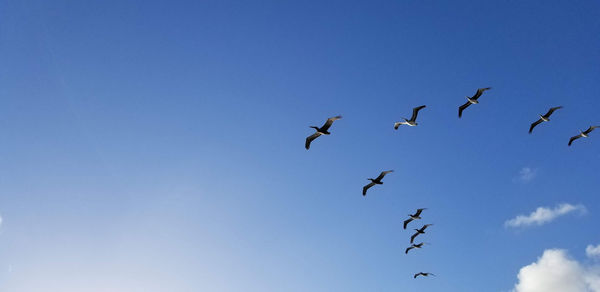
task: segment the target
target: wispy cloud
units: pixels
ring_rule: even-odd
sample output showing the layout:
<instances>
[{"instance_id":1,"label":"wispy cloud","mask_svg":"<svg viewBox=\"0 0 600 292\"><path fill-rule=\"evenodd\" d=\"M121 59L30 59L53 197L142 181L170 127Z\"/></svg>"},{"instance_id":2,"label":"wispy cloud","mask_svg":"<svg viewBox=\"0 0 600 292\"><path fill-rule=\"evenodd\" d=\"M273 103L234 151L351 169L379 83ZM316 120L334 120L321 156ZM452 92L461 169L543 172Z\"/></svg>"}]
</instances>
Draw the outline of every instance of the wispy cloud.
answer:
<instances>
[{"instance_id":1,"label":"wispy cloud","mask_svg":"<svg viewBox=\"0 0 600 292\"><path fill-rule=\"evenodd\" d=\"M593 258L600 259L600 244L596 246L590 245L589 244L586 248L586 255L591 258Z\"/></svg>"},{"instance_id":2,"label":"wispy cloud","mask_svg":"<svg viewBox=\"0 0 600 292\"><path fill-rule=\"evenodd\" d=\"M521 182L525 183L530 181L534 179L537 175L537 169L533 169L529 167L523 167L519 172L517 178L516 176L515 181Z\"/></svg>"},{"instance_id":3,"label":"wispy cloud","mask_svg":"<svg viewBox=\"0 0 600 292\"><path fill-rule=\"evenodd\" d=\"M541 225L552 221L556 218L576 211L582 214L586 212L586 208L582 205L573 205L564 203L566 204L560 204L554 208L544 207L539 207L533 212L528 215L519 215L516 217L505 222L505 226L510 227L517 227L535 225Z\"/></svg>"},{"instance_id":4,"label":"wispy cloud","mask_svg":"<svg viewBox=\"0 0 600 292\"><path fill-rule=\"evenodd\" d=\"M521 268L518 274L518 282L515 286L513 291L518 292L564 292L568 291L577 292L600 292L600 271L597 267L591 266L587 266L569 257L565 250L555 249L547 249L537 261Z\"/></svg>"}]
</instances>

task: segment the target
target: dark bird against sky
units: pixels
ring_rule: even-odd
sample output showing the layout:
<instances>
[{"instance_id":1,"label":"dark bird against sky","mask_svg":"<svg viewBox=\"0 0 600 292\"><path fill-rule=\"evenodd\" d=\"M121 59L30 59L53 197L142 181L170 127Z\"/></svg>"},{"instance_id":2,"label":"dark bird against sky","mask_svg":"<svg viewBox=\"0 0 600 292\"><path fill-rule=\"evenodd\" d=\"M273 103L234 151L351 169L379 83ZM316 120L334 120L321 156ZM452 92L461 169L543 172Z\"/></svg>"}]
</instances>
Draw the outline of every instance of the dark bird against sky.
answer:
<instances>
[{"instance_id":1,"label":"dark bird against sky","mask_svg":"<svg viewBox=\"0 0 600 292\"><path fill-rule=\"evenodd\" d=\"M425 233L425 229L427 229L427 227L434 225L432 224L426 224L420 229L413 229L417 232L411 236L410 242L411 244L415 241L414 240L418 235L423 234Z\"/></svg>"},{"instance_id":2,"label":"dark bird against sky","mask_svg":"<svg viewBox=\"0 0 600 292\"><path fill-rule=\"evenodd\" d=\"M413 112L411 117L410 120L405 118L401 118L405 120L404 122L396 122L394 125L394 129L396 129L397 130L400 125L402 125L415 126L419 124L416 121L417 116L419 111L427 106L425 105L421 105L423 106L420 106L413 108Z\"/></svg>"},{"instance_id":3,"label":"dark bird against sky","mask_svg":"<svg viewBox=\"0 0 600 292\"><path fill-rule=\"evenodd\" d=\"M543 122L548 122L549 120L549 118L555 110L560 109L563 107L561 106L557 106L559 107L554 107L550 108L548 112L544 115L540 115L540 119L531 124L529 131L530 135L535 127L539 124Z\"/></svg>"},{"instance_id":4,"label":"dark bird against sky","mask_svg":"<svg viewBox=\"0 0 600 292\"><path fill-rule=\"evenodd\" d=\"M477 99L481 96L484 91L491 89L491 87L487 87L485 88L479 88L473 97L466 97L468 101L466 103L459 107L459 119L462 115L462 112L468 107L472 104L477 104L479 103Z\"/></svg>"},{"instance_id":5,"label":"dark bird against sky","mask_svg":"<svg viewBox=\"0 0 600 292\"><path fill-rule=\"evenodd\" d=\"M424 277L432 276L436 276L432 273L428 273L420 272L416 274L414 274L413 278L415 278L415 279L419 276L426 276Z\"/></svg>"},{"instance_id":6,"label":"dark bird against sky","mask_svg":"<svg viewBox=\"0 0 600 292\"><path fill-rule=\"evenodd\" d=\"M590 132L591 132L596 128L600 127L600 126L590 126L587 130L582 132L578 135L571 137L568 144L570 147L572 143L575 140L583 137L587 138Z\"/></svg>"},{"instance_id":7,"label":"dark bird against sky","mask_svg":"<svg viewBox=\"0 0 600 292\"><path fill-rule=\"evenodd\" d=\"M421 209L416 209L418 210L414 213L416 214L410 214L408 215L410 218L404 221L404 225L403 226L405 230L406 228L408 223L412 222L410 221L421 219L420 215L422 211L428 209L426 208L419 208Z\"/></svg>"},{"instance_id":8,"label":"dark bird against sky","mask_svg":"<svg viewBox=\"0 0 600 292\"><path fill-rule=\"evenodd\" d=\"M410 247L406 248L405 253L406 255L408 252L408 251L414 248L421 248L424 244L424 242L422 242L418 244L412 244Z\"/></svg>"},{"instance_id":9,"label":"dark bird against sky","mask_svg":"<svg viewBox=\"0 0 600 292\"><path fill-rule=\"evenodd\" d=\"M377 184L383 184L383 182L381 181L386 174L393 172L393 170L389 170L387 171L382 171L378 177L374 179L370 178L367 179L371 181L371 182L363 187L363 193L362 191L363 196L366 196L367 190L373 186Z\"/></svg>"},{"instance_id":10,"label":"dark bird against sky","mask_svg":"<svg viewBox=\"0 0 600 292\"><path fill-rule=\"evenodd\" d=\"M310 128L315 128L316 132L310 136L306 138L305 147L308 150L310 147L311 142L317 138L322 135L330 135L330 132L328 132L329 127L330 128L334 121L338 120L342 118L342 116L336 116L328 119L322 127L310 126Z\"/></svg>"}]
</instances>

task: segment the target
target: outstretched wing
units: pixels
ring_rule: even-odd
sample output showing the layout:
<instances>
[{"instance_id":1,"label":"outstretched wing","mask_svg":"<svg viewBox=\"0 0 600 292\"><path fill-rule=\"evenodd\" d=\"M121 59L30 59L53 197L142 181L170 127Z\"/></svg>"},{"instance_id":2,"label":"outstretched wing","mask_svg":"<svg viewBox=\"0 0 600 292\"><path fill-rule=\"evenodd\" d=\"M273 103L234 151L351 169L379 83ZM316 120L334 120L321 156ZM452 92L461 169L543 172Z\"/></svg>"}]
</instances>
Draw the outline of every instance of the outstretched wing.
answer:
<instances>
[{"instance_id":1,"label":"outstretched wing","mask_svg":"<svg viewBox=\"0 0 600 292\"><path fill-rule=\"evenodd\" d=\"M427 106L425 105L421 105L423 106L420 106L413 108L413 112L410 120L413 121L415 121L417 117L419 111Z\"/></svg>"},{"instance_id":2,"label":"outstretched wing","mask_svg":"<svg viewBox=\"0 0 600 292\"><path fill-rule=\"evenodd\" d=\"M571 145L573 141L582 137L581 135L579 135L571 137L569 141L568 146L572 146Z\"/></svg>"},{"instance_id":3,"label":"outstretched wing","mask_svg":"<svg viewBox=\"0 0 600 292\"><path fill-rule=\"evenodd\" d=\"M412 218L408 218L410 219L405 220L403 225L405 230L407 228L407 224L411 222L412 221L414 220Z\"/></svg>"},{"instance_id":4,"label":"outstretched wing","mask_svg":"<svg viewBox=\"0 0 600 292\"><path fill-rule=\"evenodd\" d=\"M418 273L414 274L414 277L412 277L416 279L420 274L421 276L421 273Z\"/></svg>"},{"instance_id":5,"label":"outstretched wing","mask_svg":"<svg viewBox=\"0 0 600 292\"><path fill-rule=\"evenodd\" d=\"M541 118L539 119L533 123L531 125L529 130L529 134L531 134L533 129L535 129L533 128L544 121Z\"/></svg>"},{"instance_id":6,"label":"outstretched wing","mask_svg":"<svg viewBox=\"0 0 600 292\"><path fill-rule=\"evenodd\" d=\"M549 110L544 116L546 119L550 117L555 110L560 109L563 107L561 106L556 106L558 107L553 107L549 109Z\"/></svg>"},{"instance_id":7,"label":"outstretched wing","mask_svg":"<svg viewBox=\"0 0 600 292\"><path fill-rule=\"evenodd\" d=\"M395 122L394 125L394 129L397 130L402 123L403 122Z\"/></svg>"},{"instance_id":8,"label":"outstretched wing","mask_svg":"<svg viewBox=\"0 0 600 292\"><path fill-rule=\"evenodd\" d=\"M327 120L325 123L321 128L321 130L326 131L330 128L334 121L338 120L342 118L342 116L336 116L328 119Z\"/></svg>"},{"instance_id":9,"label":"outstretched wing","mask_svg":"<svg viewBox=\"0 0 600 292\"><path fill-rule=\"evenodd\" d=\"M421 231L425 231L425 229L428 229L426 228L430 226L434 224L425 224L421 229Z\"/></svg>"},{"instance_id":10,"label":"outstretched wing","mask_svg":"<svg viewBox=\"0 0 600 292\"><path fill-rule=\"evenodd\" d=\"M416 232L418 233L416 233L411 236L410 242L411 244L415 241L413 240L421 233Z\"/></svg>"},{"instance_id":11,"label":"outstretched wing","mask_svg":"<svg viewBox=\"0 0 600 292\"><path fill-rule=\"evenodd\" d=\"M415 212L414 216L417 217L422 213L422 211L426 209L427 208L419 208L421 209L417 209L416 214Z\"/></svg>"},{"instance_id":12,"label":"outstretched wing","mask_svg":"<svg viewBox=\"0 0 600 292\"><path fill-rule=\"evenodd\" d=\"M392 171L394 170L389 170L387 171L382 171L380 174L375 180L379 181L388 173L394 172Z\"/></svg>"},{"instance_id":13,"label":"outstretched wing","mask_svg":"<svg viewBox=\"0 0 600 292\"><path fill-rule=\"evenodd\" d=\"M311 142L317 138L321 135L319 132L317 132L311 135L306 138L305 147L308 150L310 147Z\"/></svg>"},{"instance_id":14,"label":"outstretched wing","mask_svg":"<svg viewBox=\"0 0 600 292\"><path fill-rule=\"evenodd\" d=\"M479 88L476 93L471 99L477 100L482 94L485 91L491 89L491 87L487 87L485 88Z\"/></svg>"},{"instance_id":15,"label":"outstretched wing","mask_svg":"<svg viewBox=\"0 0 600 292\"><path fill-rule=\"evenodd\" d=\"M585 132L584 130L584 134L586 134L586 135L593 131L594 129L600 127L598 126L590 126Z\"/></svg>"},{"instance_id":16,"label":"outstretched wing","mask_svg":"<svg viewBox=\"0 0 600 292\"><path fill-rule=\"evenodd\" d=\"M462 115L462 113L465 109L471 105L471 103L467 101L466 103L459 107L459 110L458 115L460 119Z\"/></svg>"},{"instance_id":17,"label":"outstretched wing","mask_svg":"<svg viewBox=\"0 0 600 292\"><path fill-rule=\"evenodd\" d=\"M409 253L407 252L415 247L412 246L407 248L406 247L405 254Z\"/></svg>"},{"instance_id":18,"label":"outstretched wing","mask_svg":"<svg viewBox=\"0 0 600 292\"><path fill-rule=\"evenodd\" d=\"M363 187L363 191L362 192L363 196L366 196L367 190L376 184L372 182L368 184Z\"/></svg>"}]
</instances>

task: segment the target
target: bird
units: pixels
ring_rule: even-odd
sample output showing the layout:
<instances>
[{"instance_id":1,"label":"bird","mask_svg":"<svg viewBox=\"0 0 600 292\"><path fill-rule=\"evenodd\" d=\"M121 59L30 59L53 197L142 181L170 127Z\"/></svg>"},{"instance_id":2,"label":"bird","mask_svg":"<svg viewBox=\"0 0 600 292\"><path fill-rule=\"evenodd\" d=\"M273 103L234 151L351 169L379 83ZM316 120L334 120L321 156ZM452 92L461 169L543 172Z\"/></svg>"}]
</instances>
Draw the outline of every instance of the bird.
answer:
<instances>
[{"instance_id":1,"label":"bird","mask_svg":"<svg viewBox=\"0 0 600 292\"><path fill-rule=\"evenodd\" d=\"M409 223L414 220L421 219L420 215L422 211L428 209L426 208L420 208L419 210L418 208L414 215L413 213L412 215L410 214L408 215L410 218L404 221L404 229L406 229L408 223Z\"/></svg>"},{"instance_id":2,"label":"bird","mask_svg":"<svg viewBox=\"0 0 600 292\"><path fill-rule=\"evenodd\" d=\"M485 88L479 88L473 97L466 97L468 101L463 105L459 107L459 119L462 115L462 112L468 107L472 104L477 104L479 103L477 99L482 95L484 91L491 89L491 87L487 87Z\"/></svg>"},{"instance_id":3,"label":"bird","mask_svg":"<svg viewBox=\"0 0 600 292\"><path fill-rule=\"evenodd\" d=\"M371 182L363 187L363 193L362 191L363 196L366 196L367 190L373 186L377 184L383 184L383 182L381 181L386 174L393 172L393 170L389 170L387 171L382 171L378 177L374 179L370 178L367 179L371 181Z\"/></svg>"},{"instance_id":4,"label":"bird","mask_svg":"<svg viewBox=\"0 0 600 292\"><path fill-rule=\"evenodd\" d=\"M305 147L308 150L310 147L311 142L317 138L322 135L330 135L330 132L328 132L329 127L330 128L334 121L341 119L343 117L338 115L334 117L328 118L324 125L322 127L310 126L310 128L314 128L316 131L315 133L306 138Z\"/></svg>"},{"instance_id":5,"label":"bird","mask_svg":"<svg viewBox=\"0 0 600 292\"><path fill-rule=\"evenodd\" d=\"M418 124L416 121L417 116L419 111L424 108L426 107L426 105L423 105L413 108L413 112L411 117L410 120L405 118L401 118L405 120L404 122L395 122L394 127L395 131L396 130L398 129L400 125L417 126Z\"/></svg>"},{"instance_id":6,"label":"bird","mask_svg":"<svg viewBox=\"0 0 600 292\"><path fill-rule=\"evenodd\" d=\"M432 276L436 276L432 273L428 273L420 272L416 274L414 274L413 278L415 278L415 279L419 276L426 276L424 277Z\"/></svg>"},{"instance_id":7,"label":"bird","mask_svg":"<svg viewBox=\"0 0 600 292\"><path fill-rule=\"evenodd\" d=\"M556 106L558 107L554 107L550 108L548 112L544 115L540 115L540 119L539 119L530 125L529 134L531 134L534 128L535 127L539 124L543 122L548 122L549 120L549 118L555 110L560 109L563 107L561 106Z\"/></svg>"},{"instance_id":8,"label":"bird","mask_svg":"<svg viewBox=\"0 0 600 292\"><path fill-rule=\"evenodd\" d=\"M406 255L408 252L408 251L414 248L420 248L426 243L422 242L418 244L412 244L410 247L406 248L405 253Z\"/></svg>"},{"instance_id":9,"label":"bird","mask_svg":"<svg viewBox=\"0 0 600 292\"><path fill-rule=\"evenodd\" d=\"M568 146L572 146L571 145L573 141L582 137L583 137L587 138L590 132L592 132L595 128L599 128L600 126L590 126L588 129L582 132L578 135L571 137L569 141Z\"/></svg>"},{"instance_id":10,"label":"bird","mask_svg":"<svg viewBox=\"0 0 600 292\"><path fill-rule=\"evenodd\" d=\"M417 232L411 236L410 244L411 242L411 245L414 241L414 240L418 235L423 234L425 233L425 229L429 226L431 226L434 224L426 224L420 229L413 229Z\"/></svg>"}]
</instances>

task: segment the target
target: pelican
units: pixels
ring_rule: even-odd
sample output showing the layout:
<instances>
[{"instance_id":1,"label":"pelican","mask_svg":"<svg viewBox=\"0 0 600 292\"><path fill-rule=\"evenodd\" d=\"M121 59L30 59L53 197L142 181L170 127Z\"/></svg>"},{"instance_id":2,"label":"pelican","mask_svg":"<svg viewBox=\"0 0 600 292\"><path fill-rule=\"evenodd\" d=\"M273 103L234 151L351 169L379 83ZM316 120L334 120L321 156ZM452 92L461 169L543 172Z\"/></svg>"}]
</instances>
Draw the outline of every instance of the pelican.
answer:
<instances>
[{"instance_id":1,"label":"pelican","mask_svg":"<svg viewBox=\"0 0 600 292\"><path fill-rule=\"evenodd\" d=\"M426 276L424 277L432 276L436 276L432 273L428 273L420 272L416 274L414 274L414 276L415 280L418 276Z\"/></svg>"},{"instance_id":2,"label":"pelican","mask_svg":"<svg viewBox=\"0 0 600 292\"><path fill-rule=\"evenodd\" d=\"M540 117L541 118L531 124L529 131L529 134L531 134L533 129L539 124L543 122L548 122L549 120L549 118L555 110L560 109L563 107L561 106L556 106L558 107L554 107L550 108L548 112L544 115L539 115Z\"/></svg>"},{"instance_id":3,"label":"pelican","mask_svg":"<svg viewBox=\"0 0 600 292\"><path fill-rule=\"evenodd\" d=\"M404 221L404 229L406 229L408 223L412 222L410 221L421 219L420 215L422 211L428 209L426 208L419 208L421 209L417 209L416 213L411 215L411 214L408 215L410 218Z\"/></svg>"},{"instance_id":4,"label":"pelican","mask_svg":"<svg viewBox=\"0 0 600 292\"><path fill-rule=\"evenodd\" d=\"M599 128L600 126L590 126L586 131L580 132L580 134L576 136L571 137L569 142L568 144L570 147L573 141L582 137L583 137L587 138L590 132L592 132L595 128Z\"/></svg>"},{"instance_id":5,"label":"pelican","mask_svg":"<svg viewBox=\"0 0 600 292\"><path fill-rule=\"evenodd\" d=\"M434 225L432 224L426 224L420 229L413 229L417 232L411 236L410 244L411 242L411 245L414 241L414 240L418 235L423 234L425 233L425 229L429 226Z\"/></svg>"},{"instance_id":6,"label":"pelican","mask_svg":"<svg viewBox=\"0 0 600 292\"><path fill-rule=\"evenodd\" d=\"M418 124L416 121L417 116L419 111L427 106L425 105L421 105L423 106L420 106L413 108L413 112L410 120L409 120L405 118L401 118L405 120L404 122L395 122L394 127L395 130L397 130L400 125L417 126Z\"/></svg>"},{"instance_id":7,"label":"pelican","mask_svg":"<svg viewBox=\"0 0 600 292\"><path fill-rule=\"evenodd\" d=\"M317 138L322 135L330 135L330 132L328 132L329 127L330 128L334 121L338 120L342 118L342 116L337 116L327 119L327 120L324 125L320 128L315 126L310 126L310 128L315 128L316 132L310 136L306 138L305 147L308 150L310 147L311 142Z\"/></svg>"},{"instance_id":8,"label":"pelican","mask_svg":"<svg viewBox=\"0 0 600 292\"><path fill-rule=\"evenodd\" d=\"M367 179L371 181L371 182L363 187L363 193L362 191L363 196L366 196L366 193L368 189L377 184L383 184L383 182L381 181L386 174L389 173L393 172L393 170L389 170L387 171L382 171L378 177L374 179L371 178Z\"/></svg>"},{"instance_id":9,"label":"pelican","mask_svg":"<svg viewBox=\"0 0 600 292\"><path fill-rule=\"evenodd\" d=\"M479 103L477 99L481 96L484 91L491 89L491 87L488 87L484 88L479 88L476 93L473 97L466 97L468 101L463 105L459 107L459 119L462 115L462 112L468 107L472 104L477 104Z\"/></svg>"},{"instance_id":10,"label":"pelican","mask_svg":"<svg viewBox=\"0 0 600 292\"><path fill-rule=\"evenodd\" d=\"M426 243L422 242L418 244L412 244L410 247L406 248L405 253L406 255L408 252L408 251L414 248L420 248Z\"/></svg>"}]
</instances>

